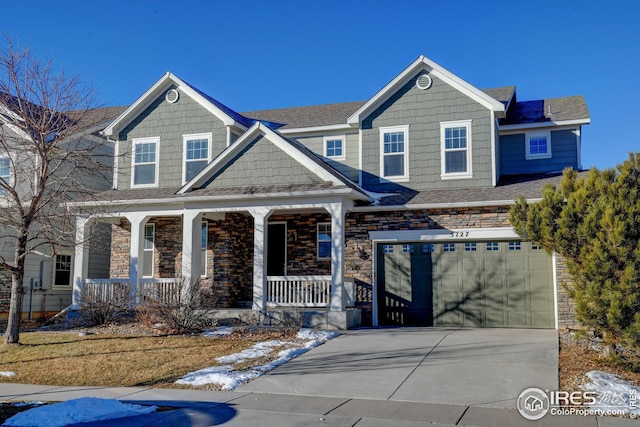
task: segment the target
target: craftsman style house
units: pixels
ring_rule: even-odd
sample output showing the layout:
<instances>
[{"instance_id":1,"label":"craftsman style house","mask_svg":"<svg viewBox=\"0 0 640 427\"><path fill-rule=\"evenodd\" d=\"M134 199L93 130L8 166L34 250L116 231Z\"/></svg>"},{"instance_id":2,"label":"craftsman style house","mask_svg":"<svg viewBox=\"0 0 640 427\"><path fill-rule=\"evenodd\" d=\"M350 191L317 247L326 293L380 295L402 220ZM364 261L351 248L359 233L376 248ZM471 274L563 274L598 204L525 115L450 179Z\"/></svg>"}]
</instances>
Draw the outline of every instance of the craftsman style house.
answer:
<instances>
[{"instance_id":1,"label":"craftsman style house","mask_svg":"<svg viewBox=\"0 0 640 427\"><path fill-rule=\"evenodd\" d=\"M421 55L367 101L239 113L168 72L103 131L115 143L117 155L112 190L103 192L94 214L78 219L78 243L89 225L95 221L113 224L109 277L100 281L87 279L87 249L80 243L75 251L74 282L76 297L85 286L109 287L125 281L137 294L185 278L197 278L216 293L220 306L267 310L282 307L302 307L322 313L315 325L344 328L355 324L434 325L553 328L573 321L569 299L559 285L565 275L562 261L518 237L509 225L508 208L519 195L535 201L544 183L555 182L565 166L580 169L581 127L591 121L582 96L526 101L517 100L515 86L480 90Z\"/></svg>"}]
</instances>

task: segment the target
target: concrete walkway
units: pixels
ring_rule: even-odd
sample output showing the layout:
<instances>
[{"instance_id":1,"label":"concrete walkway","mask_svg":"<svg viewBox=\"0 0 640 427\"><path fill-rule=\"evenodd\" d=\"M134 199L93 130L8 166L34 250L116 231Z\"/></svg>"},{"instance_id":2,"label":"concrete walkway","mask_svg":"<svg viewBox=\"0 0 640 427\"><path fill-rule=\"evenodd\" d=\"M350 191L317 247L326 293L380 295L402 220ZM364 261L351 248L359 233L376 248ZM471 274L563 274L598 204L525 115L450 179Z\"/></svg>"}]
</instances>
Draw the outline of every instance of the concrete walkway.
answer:
<instances>
[{"instance_id":1,"label":"concrete walkway","mask_svg":"<svg viewBox=\"0 0 640 427\"><path fill-rule=\"evenodd\" d=\"M303 355L233 392L223 392L144 388L59 387L0 383L0 399L19 401L61 401L83 397L97 397L176 408L168 411L89 424L93 426L108 426L116 424L120 427L147 426L161 427L174 426L354 426L361 427L394 426L405 427L428 426L565 426L608 427L639 426L637 421L622 418L562 416L547 415L539 421L527 421L515 408L515 399L523 389L530 387L557 389L557 331L517 330L461 330L428 328L376 329L351 331Z\"/></svg>"}]
</instances>

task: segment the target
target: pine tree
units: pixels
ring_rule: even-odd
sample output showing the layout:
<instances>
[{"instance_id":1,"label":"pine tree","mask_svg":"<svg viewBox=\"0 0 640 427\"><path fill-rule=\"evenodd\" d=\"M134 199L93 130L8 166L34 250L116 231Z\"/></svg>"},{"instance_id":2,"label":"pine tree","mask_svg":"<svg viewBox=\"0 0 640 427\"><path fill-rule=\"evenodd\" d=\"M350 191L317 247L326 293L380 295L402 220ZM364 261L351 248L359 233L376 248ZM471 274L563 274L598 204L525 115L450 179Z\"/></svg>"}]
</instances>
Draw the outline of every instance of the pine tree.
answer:
<instances>
[{"instance_id":1,"label":"pine tree","mask_svg":"<svg viewBox=\"0 0 640 427\"><path fill-rule=\"evenodd\" d=\"M510 210L510 219L517 233L523 238L538 243L549 252L555 252L566 259L568 269L573 277L572 283L563 284L575 302L575 308L578 320L604 338L609 345L623 341L636 345L640 340L640 153L631 153L626 161L611 169L601 170L591 169L586 177L579 177L573 169L567 169L559 186L549 185L542 188L542 201L529 204L521 197Z\"/></svg>"}]
</instances>

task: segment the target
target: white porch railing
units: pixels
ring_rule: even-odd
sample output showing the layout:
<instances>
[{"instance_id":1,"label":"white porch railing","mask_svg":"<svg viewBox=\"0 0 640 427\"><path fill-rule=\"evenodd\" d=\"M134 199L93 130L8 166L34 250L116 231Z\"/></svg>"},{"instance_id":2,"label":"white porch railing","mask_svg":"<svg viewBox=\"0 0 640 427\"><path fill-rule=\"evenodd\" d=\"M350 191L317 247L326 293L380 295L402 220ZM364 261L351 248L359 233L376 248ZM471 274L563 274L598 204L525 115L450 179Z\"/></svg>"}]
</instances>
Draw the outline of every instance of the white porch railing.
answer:
<instances>
[{"instance_id":1,"label":"white porch railing","mask_svg":"<svg viewBox=\"0 0 640 427\"><path fill-rule=\"evenodd\" d=\"M81 294L81 298L88 302L106 302L120 304L130 304L134 302L134 296L131 292L132 290L130 284L129 279L85 279Z\"/></svg>"},{"instance_id":2,"label":"white porch railing","mask_svg":"<svg viewBox=\"0 0 640 427\"><path fill-rule=\"evenodd\" d=\"M171 304L179 304L181 295L182 278L140 278L137 291L134 295L129 279L84 279L83 294L92 301L112 302L116 301L125 304L143 304L147 301L154 301ZM330 275L316 275L314 276L267 276L266 281L266 304L271 307L329 307L331 302L332 279ZM355 299L355 283L353 278L344 277L343 307L353 306Z\"/></svg>"},{"instance_id":3,"label":"white porch railing","mask_svg":"<svg viewBox=\"0 0 640 427\"><path fill-rule=\"evenodd\" d=\"M181 278L145 278L139 280L139 287L138 294L141 296L140 303L144 304L145 301L153 301L165 304L176 305L180 303L182 285L185 281Z\"/></svg>"},{"instance_id":4,"label":"white porch railing","mask_svg":"<svg viewBox=\"0 0 640 427\"><path fill-rule=\"evenodd\" d=\"M309 307L326 307L330 305L331 299L331 276L319 275L317 276L267 276L266 281L266 302L268 306L286 306Z\"/></svg>"}]
</instances>

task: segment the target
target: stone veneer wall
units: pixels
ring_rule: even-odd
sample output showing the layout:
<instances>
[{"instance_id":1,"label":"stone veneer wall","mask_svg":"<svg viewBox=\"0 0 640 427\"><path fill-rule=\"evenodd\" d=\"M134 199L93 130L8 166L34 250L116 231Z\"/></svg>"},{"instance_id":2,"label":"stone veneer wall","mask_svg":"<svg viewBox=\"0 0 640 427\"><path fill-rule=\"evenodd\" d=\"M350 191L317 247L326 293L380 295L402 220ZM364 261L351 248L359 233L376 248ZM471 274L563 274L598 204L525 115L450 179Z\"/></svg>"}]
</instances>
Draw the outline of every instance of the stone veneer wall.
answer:
<instances>
[{"instance_id":1,"label":"stone veneer wall","mask_svg":"<svg viewBox=\"0 0 640 427\"><path fill-rule=\"evenodd\" d=\"M346 227L345 274L356 279L356 305L364 310L364 322L370 322L373 285L372 281L373 255L369 232L387 230L409 230L455 228L488 228L509 226L509 206L498 207L369 212L349 212L346 217ZM219 298L218 304L223 307L243 306L252 300L253 242L253 220L251 216L237 213L228 213L224 220L208 221L207 278L202 280L203 284L214 288ZM323 275L332 274L330 260L317 260L317 223L330 221L330 215L319 213L315 214L292 214L271 216L270 222L287 222L287 275ZM156 224L156 277L168 277L180 274L181 265L182 225L180 217L172 218L153 218L149 221ZM130 225L125 219L112 227L111 278L128 278L129 260ZM565 289L558 285L558 318L559 328L577 325L572 302ZM557 257L557 276L559 284L570 280L563 258Z\"/></svg>"},{"instance_id":2,"label":"stone veneer wall","mask_svg":"<svg viewBox=\"0 0 640 427\"><path fill-rule=\"evenodd\" d=\"M574 311L575 304L562 284L571 284L572 280L572 277L567 270L566 261L562 256L556 256L556 270L558 286L557 298L558 312L558 327L560 328L575 327L580 325L576 318L575 309Z\"/></svg>"},{"instance_id":3,"label":"stone veneer wall","mask_svg":"<svg viewBox=\"0 0 640 427\"><path fill-rule=\"evenodd\" d=\"M317 224L322 223L331 222L331 217L327 214L298 214L276 215L271 216L268 222L286 222L287 228L287 275L331 275L331 260L317 259Z\"/></svg>"},{"instance_id":4,"label":"stone veneer wall","mask_svg":"<svg viewBox=\"0 0 640 427\"><path fill-rule=\"evenodd\" d=\"M129 262L130 234L131 226L128 220L122 219L119 224L113 224L111 228L111 246L110 269L110 278L129 278Z\"/></svg>"},{"instance_id":5,"label":"stone veneer wall","mask_svg":"<svg viewBox=\"0 0 640 427\"><path fill-rule=\"evenodd\" d=\"M251 217L239 214L227 214L225 220L208 221L207 277L201 279L201 285L214 288L218 306L231 307L245 304L252 300L253 242L253 221ZM155 224L154 278L180 277L182 267L182 217L159 217L150 219L149 223ZM110 265L110 277L115 278L128 278L129 272L130 223L124 219L118 224L112 226L112 253Z\"/></svg>"},{"instance_id":6,"label":"stone veneer wall","mask_svg":"<svg viewBox=\"0 0 640 427\"><path fill-rule=\"evenodd\" d=\"M224 307L234 307L250 305L252 300L253 290L253 218L249 215L234 213L227 213L225 220L213 221L208 221L208 240L207 273L208 279L204 279L203 282L212 286L218 299L217 305Z\"/></svg>"}]
</instances>

